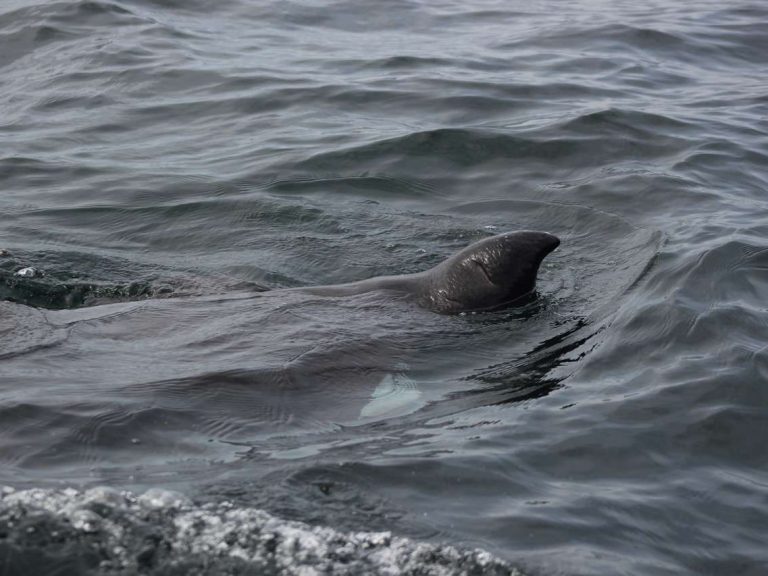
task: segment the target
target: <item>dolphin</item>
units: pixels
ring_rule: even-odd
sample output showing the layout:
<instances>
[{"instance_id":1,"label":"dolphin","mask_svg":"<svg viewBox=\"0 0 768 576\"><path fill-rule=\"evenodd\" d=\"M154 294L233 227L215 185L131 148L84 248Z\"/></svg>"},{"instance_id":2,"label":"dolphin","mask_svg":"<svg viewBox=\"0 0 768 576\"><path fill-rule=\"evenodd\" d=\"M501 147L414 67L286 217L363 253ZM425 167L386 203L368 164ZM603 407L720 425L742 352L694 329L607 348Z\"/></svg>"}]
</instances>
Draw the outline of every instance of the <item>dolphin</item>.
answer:
<instances>
[{"instance_id":1,"label":"dolphin","mask_svg":"<svg viewBox=\"0 0 768 576\"><path fill-rule=\"evenodd\" d=\"M560 240L555 236L546 232L525 230L504 233L483 239L468 246L431 269L413 274L377 277L345 284L299 288L303 292L319 296L340 297L379 290L396 292L413 298L417 304L429 310L443 314L455 314L465 312L494 310L513 305L532 293L535 287L538 270L543 259L560 245Z\"/></svg>"}]
</instances>

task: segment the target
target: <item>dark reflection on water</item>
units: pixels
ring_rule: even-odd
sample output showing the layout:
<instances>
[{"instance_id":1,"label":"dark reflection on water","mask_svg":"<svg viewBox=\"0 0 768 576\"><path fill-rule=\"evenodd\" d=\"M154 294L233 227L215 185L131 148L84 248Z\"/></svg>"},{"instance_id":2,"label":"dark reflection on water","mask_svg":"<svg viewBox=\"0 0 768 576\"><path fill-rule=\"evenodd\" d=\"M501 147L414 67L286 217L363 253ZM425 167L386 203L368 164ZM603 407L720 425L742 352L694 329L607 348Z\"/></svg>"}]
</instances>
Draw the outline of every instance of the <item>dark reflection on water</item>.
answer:
<instances>
[{"instance_id":1,"label":"dark reflection on water","mask_svg":"<svg viewBox=\"0 0 768 576\"><path fill-rule=\"evenodd\" d=\"M293 518L344 529L389 529L423 539L481 546L538 574L760 574L766 571L766 411L766 187L768 10L760 3L580 2L509 6L506 2L286 2L117 0L7 1L0 8L0 374L0 485L41 486L108 484L126 488L172 487L203 500L227 498ZM544 229L561 236L562 246L544 262L536 298L519 309L455 317L438 316L378 293L332 300L279 289L422 271L474 240L500 231Z\"/></svg>"}]
</instances>

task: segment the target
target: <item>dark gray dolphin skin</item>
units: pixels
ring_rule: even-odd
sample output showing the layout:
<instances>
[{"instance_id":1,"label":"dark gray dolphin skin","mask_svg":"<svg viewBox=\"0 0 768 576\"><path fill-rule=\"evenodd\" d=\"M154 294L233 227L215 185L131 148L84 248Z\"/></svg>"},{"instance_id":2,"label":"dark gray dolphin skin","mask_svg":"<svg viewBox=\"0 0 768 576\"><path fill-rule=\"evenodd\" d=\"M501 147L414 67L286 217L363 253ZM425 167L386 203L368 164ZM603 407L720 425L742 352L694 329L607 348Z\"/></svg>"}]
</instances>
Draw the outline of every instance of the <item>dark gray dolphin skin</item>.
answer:
<instances>
[{"instance_id":1,"label":"dark gray dolphin skin","mask_svg":"<svg viewBox=\"0 0 768 576\"><path fill-rule=\"evenodd\" d=\"M497 309L511 305L534 290L539 267L543 259L559 245L559 239L552 234L536 231L515 231L494 236L473 243L436 266L423 272L407 275L378 277L346 284L305 288L299 290L321 296L344 296L379 290L389 290L412 296L419 305L435 312L446 314Z\"/></svg>"}]
</instances>

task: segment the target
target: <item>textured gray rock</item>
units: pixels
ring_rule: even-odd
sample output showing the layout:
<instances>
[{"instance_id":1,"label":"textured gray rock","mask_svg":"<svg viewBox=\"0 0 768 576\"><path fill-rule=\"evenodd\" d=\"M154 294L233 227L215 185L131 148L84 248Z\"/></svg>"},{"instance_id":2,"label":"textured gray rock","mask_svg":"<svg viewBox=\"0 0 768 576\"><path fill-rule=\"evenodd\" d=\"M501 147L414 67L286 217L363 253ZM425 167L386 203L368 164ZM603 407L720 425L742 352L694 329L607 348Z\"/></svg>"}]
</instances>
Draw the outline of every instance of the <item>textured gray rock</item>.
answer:
<instances>
[{"instance_id":1,"label":"textured gray rock","mask_svg":"<svg viewBox=\"0 0 768 576\"><path fill-rule=\"evenodd\" d=\"M393 575L433 576L464 575L522 575L507 564L480 550L463 551L450 546L436 546L394 536L387 532L364 532L344 533L325 527L314 527L298 522L281 520L261 510L237 507L228 502L197 505L180 494L154 489L139 496L102 487L85 491L34 489L19 491L4 487L0 492L0 572L4 574L205 574L302 575Z\"/></svg>"}]
</instances>

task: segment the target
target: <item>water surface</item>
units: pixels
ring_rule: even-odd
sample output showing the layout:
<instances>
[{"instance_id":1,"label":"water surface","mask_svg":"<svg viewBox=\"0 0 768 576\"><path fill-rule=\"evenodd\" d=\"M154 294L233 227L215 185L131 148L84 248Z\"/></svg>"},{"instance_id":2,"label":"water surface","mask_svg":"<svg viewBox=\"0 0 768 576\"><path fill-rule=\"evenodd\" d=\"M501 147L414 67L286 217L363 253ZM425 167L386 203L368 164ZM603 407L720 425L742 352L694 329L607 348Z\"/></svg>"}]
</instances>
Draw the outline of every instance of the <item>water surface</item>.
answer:
<instances>
[{"instance_id":1,"label":"water surface","mask_svg":"<svg viewBox=\"0 0 768 576\"><path fill-rule=\"evenodd\" d=\"M388 530L415 540L484 549L531 574L763 574L768 568L763 537L768 529L766 349L768 133L768 11L760 2L537 2L518 5L495 1L290 2L118 0L7 1L0 7L0 249L0 484L23 489L103 486L132 490L173 489L198 501L264 509L278 517L346 531ZM279 289L422 271L476 239L522 228L548 230L563 240L541 270L537 298L519 309L464 316L439 316L377 293L341 299L313 297Z\"/></svg>"}]
</instances>

